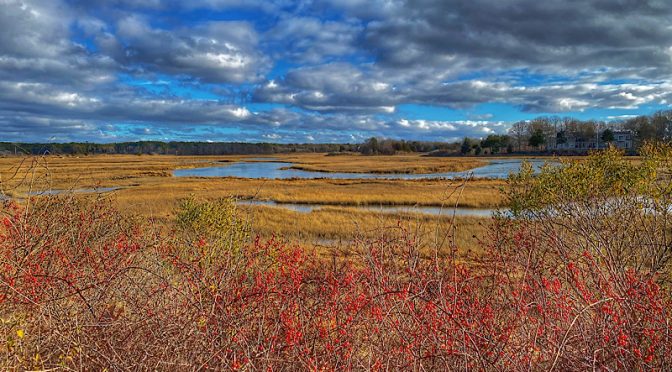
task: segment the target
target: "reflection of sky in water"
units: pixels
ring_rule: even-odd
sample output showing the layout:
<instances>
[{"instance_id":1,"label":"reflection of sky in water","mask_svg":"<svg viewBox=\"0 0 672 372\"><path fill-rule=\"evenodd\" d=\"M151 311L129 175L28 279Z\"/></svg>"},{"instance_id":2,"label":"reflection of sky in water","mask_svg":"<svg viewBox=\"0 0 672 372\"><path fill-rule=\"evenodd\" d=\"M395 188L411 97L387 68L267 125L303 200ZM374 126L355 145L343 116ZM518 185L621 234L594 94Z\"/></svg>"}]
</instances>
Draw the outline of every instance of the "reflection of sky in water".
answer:
<instances>
[{"instance_id":1,"label":"reflection of sky in water","mask_svg":"<svg viewBox=\"0 0 672 372\"><path fill-rule=\"evenodd\" d=\"M302 213L308 213L322 208L335 207L352 208L363 211L370 211L382 213L417 213L434 215L451 216L454 214L458 216L490 217L494 213L492 209L453 208L449 207L409 206L338 206L328 205L306 204L282 203L278 203L271 201L242 200L237 203L240 205L258 205L276 207L282 208Z\"/></svg>"},{"instance_id":2,"label":"reflection of sky in water","mask_svg":"<svg viewBox=\"0 0 672 372\"><path fill-rule=\"evenodd\" d=\"M471 176L478 178L507 178L510 173L519 172L523 159L508 159L506 160L496 160L484 166L461 172L450 172L426 174L385 174L363 173L335 173L317 172L283 168L291 167L293 163L281 162L239 162L221 166L213 167L175 170L173 176L182 177L226 177L279 179L298 178L364 179L417 179L440 178L450 179L457 178L465 178ZM537 170L546 162L542 160L528 160Z\"/></svg>"}]
</instances>

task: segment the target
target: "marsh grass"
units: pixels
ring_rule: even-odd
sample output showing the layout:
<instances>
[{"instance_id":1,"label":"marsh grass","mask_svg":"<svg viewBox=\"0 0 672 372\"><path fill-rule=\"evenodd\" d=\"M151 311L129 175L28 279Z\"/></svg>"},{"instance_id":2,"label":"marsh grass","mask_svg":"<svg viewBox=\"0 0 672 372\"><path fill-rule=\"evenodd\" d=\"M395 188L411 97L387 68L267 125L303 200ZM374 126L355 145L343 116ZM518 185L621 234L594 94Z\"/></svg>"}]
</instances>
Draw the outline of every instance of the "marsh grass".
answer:
<instances>
[{"instance_id":1,"label":"marsh grass","mask_svg":"<svg viewBox=\"0 0 672 372\"><path fill-rule=\"evenodd\" d=\"M6 192L18 197L32 190L65 190L102 187L121 187L116 193L121 205L143 213L150 211L155 215L165 215L174 208L176 200L192 195L214 197L234 196L243 199L272 200L281 203L304 203L347 206L358 205L414 205L439 206L447 202L445 198L446 191L460 181L424 180L347 180L313 179L271 180L225 178L183 178L171 177L171 171L178 168L210 166L214 163L243 160L254 161L251 157L140 156L125 156L60 157L56 156L41 157L43 165L35 168L31 161L14 157L0 158L0 181L5 180L3 187ZM475 164L471 159L459 159L427 158L418 156L370 157L347 155L334 157L321 154L302 155L276 155L286 161L324 164L331 162L342 171L375 171L372 163L381 162L381 166L403 170L409 163L416 167L424 167L441 161L445 167L453 167L457 164ZM448 202L461 207L488 208L501 205L500 189L506 184L500 180L472 180L464 189L460 197ZM32 180L41 180L36 183L19 182L13 175L27 174L30 169Z\"/></svg>"},{"instance_id":2,"label":"marsh grass","mask_svg":"<svg viewBox=\"0 0 672 372\"><path fill-rule=\"evenodd\" d=\"M449 205L458 207L477 208L491 208L500 206L503 199L500 192L505 185L504 181L486 180L470 180L459 195L450 193L459 183L455 181L419 180L408 181L398 180L372 180L267 180L241 179L192 179L170 178L156 181L152 180L135 186L129 186L116 192L118 202L124 207L140 213L150 212L156 215L167 215L174 208L176 200L192 195L212 198L231 196L245 200L254 199L288 203L345 206L378 205L434 206Z\"/></svg>"},{"instance_id":3,"label":"marsh grass","mask_svg":"<svg viewBox=\"0 0 672 372\"><path fill-rule=\"evenodd\" d=\"M478 237L485 236L491 223L490 218L469 217L461 216L453 218L448 207L444 216L433 216L410 213L381 213L374 211L361 211L350 208L332 207L316 210L309 213L301 213L274 207L256 206L248 209L253 223L255 233L265 237L275 235L285 237L288 241L323 247L328 252L337 251L348 247L355 238L372 239L384 235L387 231L397 229L400 225L411 226L419 235L430 237L435 234L437 230L454 222L455 232L455 244L462 251L478 251ZM430 254L430 250L422 250L426 254ZM446 249L442 254L448 254Z\"/></svg>"},{"instance_id":4,"label":"marsh grass","mask_svg":"<svg viewBox=\"0 0 672 372\"><path fill-rule=\"evenodd\" d=\"M468 182L439 180L347 180L313 179L269 180L230 178L184 178L170 177L170 170L177 168L209 166L216 162L240 161L259 161L253 157L137 156L117 156L0 158L0 174L5 195L24 198L28 192L39 190L69 190L113 186L121 188L106 195L120 211L165 225L175 218L174 212L183 200L190 198L213 201L223 198L270 200L280 203L304 203L322 205L320 209L306 214L275 207L256 206L242 208L254 223L254 232L264 237L277 236L300 244L323 247L327 251L341 251L356 237L373 238L402 221L412 223L418 229L428 233L450 218L448 206L457 207L492 208L501 205L502 199L500 191L506 182L499 180L472 180ZM431 171L461 170L465 166L475 166L480 162L467 159L446 159L415 156L385 156L367 157L355 155L335 156L303 155L278 155L282 160L324 166L328 163L333 165L332 171L372 171L395 168L399 170L409 166L422 167L444 165ZM455 222L460 226L456 233L456 240L461 249L472 249L478 245L475 236L480 236L487 230L488 219L472 217L458 217ZM350 207L361 205L446 206L446 214L442 217L410 213L382 213L358 210Z\"/></svg>"},{"instance_id":5,"label":"marsh grass","mask_svg":"<svg viewBox=\"0 0 672 372\"><path fill-rule=\"evenodd\" d=\"M240 155L224 156L185 156L163 155L103 155L81 156L63 156L47 155L39 158L48 160L51 180L56 187L67 186L73 182L78 182L79 187L92 185L98 182L115 181L117 185L125 180L159 177L169 177L175 169L195 168L213 166L236 161L258 161L259 156L244 156ZM325 154L278 154L269 156L279 161L292 162L298 167L324 172L361 172L384 173L423 173L439 171L461 171L484 165L487 161L468 158L430 158L417 155L383 156L369 157L356 155L332 156ZM0 175L7 177L9 173L18 170L23 172L34 169L30 164L20 161L31 157L0 157Z\"/></svg>"}]
</instances>

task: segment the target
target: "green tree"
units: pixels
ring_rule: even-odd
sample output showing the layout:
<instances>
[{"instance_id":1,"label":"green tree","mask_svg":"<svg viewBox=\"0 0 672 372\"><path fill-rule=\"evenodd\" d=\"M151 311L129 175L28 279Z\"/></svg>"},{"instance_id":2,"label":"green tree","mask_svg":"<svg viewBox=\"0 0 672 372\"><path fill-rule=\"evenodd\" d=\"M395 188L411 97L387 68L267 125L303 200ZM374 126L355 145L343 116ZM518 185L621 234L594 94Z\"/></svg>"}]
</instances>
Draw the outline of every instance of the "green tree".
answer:
<instances>
[{"instance_id":1,"label":"green tree","mask_svg":"<svg viewBox=\"0 0 672 372\"><path fill-rule=\"evenodd\" d=\"M498 153L509 144L510 140L509 136L505 135L498 135L492 134L487 136L484 140L481 141L481 147L486 148L490 148L492 153Z\"/></svg>"},{"instance_id":2,"label":"green tree","mask_svg":"<svg viewBox=\"0 0 672 372\"><path fill-rule=\"evenodd\" d=\"M529 139L528 144L531 146L539 148L546 143L546 139L544 133L542 129L536 129L532 134Z\"/></svg>"},{"instance_id":3,"label":"green tree","mask_svg":"<svg viewBox=\"0 0 672 372\"><path fill-rule=\"evenodd\" d=\"M467 137L465 137L461 145L460 151L462 155L464 155L468 154L471 150L472 144L471 145L471 140Z\"/></svg>"},{"instance_id":4,"label":"green tree","mask_svg":"<svg viewBox=\"0 0 672 372\"><path fill-rule=\"evenodd\" d=\"M548 144L550 140L554 139L556 135L556 125L550 118L546 117L538 117L529 122L527 127L528 135L528 145L531 140L531 137L536 135L537 137L532 141L539 144L534 147L540 148L541 145ZM540 140L543 136L543 141Z\"/></svg>"},{"instance_id":5,"label":"green tree","mask_svg":"<svg viewBox=\"0 0 672 372\"><path fill-rule=\"evenodd\" d=\"M601 140L607 143L612 142L615 140L614 134L612 130L611 129L607 129L602 133L601 138Z\"/></svg>"},{"instance_id":6,"label":"green tree","mask_svg":"<svg viewBox=\"0 0 672 372\"><path fill-rule=\"evenodd\" d=\"M556 136L556 143L559 144L563 144L567 143L567 135L565 130L562 130L558 132Z\"/></svg>"}]
</instances>

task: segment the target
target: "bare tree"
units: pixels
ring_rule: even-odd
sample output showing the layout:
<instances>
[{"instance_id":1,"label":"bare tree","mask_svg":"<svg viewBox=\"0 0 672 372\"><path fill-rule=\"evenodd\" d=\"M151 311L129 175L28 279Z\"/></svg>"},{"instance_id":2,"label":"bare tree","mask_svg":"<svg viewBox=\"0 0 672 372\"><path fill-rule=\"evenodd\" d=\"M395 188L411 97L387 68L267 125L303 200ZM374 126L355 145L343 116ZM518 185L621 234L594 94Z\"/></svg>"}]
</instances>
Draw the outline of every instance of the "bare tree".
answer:
<instances>
[{"instance_id":1,"label":"bare tree","mask_svg":"<svg viewBox=\"0 0 672 372\"><path fill-rule=\"evenodd\" d=\"M527 138L528 130L528 123L524 121L519 121L514 123L510 129L510 133L518 150L518 151L522 151L522 144L526 142Z\"/></svg>"}]
</instances>

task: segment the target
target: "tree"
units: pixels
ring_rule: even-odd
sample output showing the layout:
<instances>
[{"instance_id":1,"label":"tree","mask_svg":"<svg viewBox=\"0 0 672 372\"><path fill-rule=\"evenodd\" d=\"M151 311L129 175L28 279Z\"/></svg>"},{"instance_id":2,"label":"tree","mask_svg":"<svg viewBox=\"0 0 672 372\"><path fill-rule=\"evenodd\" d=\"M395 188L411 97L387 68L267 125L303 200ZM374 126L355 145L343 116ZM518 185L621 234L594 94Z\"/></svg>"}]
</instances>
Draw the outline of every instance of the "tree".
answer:
<instances>
[{"instance_id":1,"label":"tree","mask_svg":"<svg viewBox=\"0 0 672 372\"><path fill-rule=\"evenodd\" d=\"M562 130L558 132L556 136L556 144L563 144L567 143L567 135L565 130Z\"/></svg>"},{"instance_id":2,"label":"tree","mask_svg":"<svg viewBox=\"0 0 672 372\"><path fill-rule=\"evenodd\" d=\"M373 155L378 154L380 150L379 147L378 139L374 137L371 137L370 139L365 142L362 146L361 151L362 154L369 155Z\"/></svg>"},{"instance_id":3,"label":"tree","mask_svg":"<svg viewBox=\"0 0 672 372\"><path fill-rule=\"evenodd\" d=\"M636 142L638 147L647 141L654 140L656 136L655 129L651 122L650 117L646 116L638 116L638 117L627 120L624 125L625 129L630 130L635 134Z\"/></svg>"},{"instance_id":4,"label":"tree","mask_svg":"<svg viewBox=\"0 0 672 372\"><path fill-rule=\"evenodd\" d=\"M539 117L529 122L527 129L529 137L531 137L536 134L538 138L534 140L541 143L539 145L546 144L552 144L556 136L555 124L552 123L550 118L544 117ZM544 141L539 142L541 137Z\"/></svg>"},{"instance_id":5,"label":"tree","mask_svg":"<svg viewBox=\"0 0 672 372\"><path fill-rule=\"evenodd\" d=\"M376 153L383 155L394 155L396 152L395 145L397 142L393 140L381 140L383 141L379 141L378 148L378 152Z\"/></svg>"},{"instance_id":6,"label":"tree","mask_svg":"<svg viewBox=\"0 0 672 372\"><path fill-rule=\"evenodd\" d=\"M532 134L529 139L528 144L531 146L539 148L546 143L546 139L544 133L541 128L537 128Z\"/></svg>"},{"instance_id":7,"label":"tree","mask_svg":"<svg viewBox=\"0 0 672 372\"><path fill-rule=\"evenodd\" d=\"M666 111L659 111L653 114L651 120L651 124L655 133L656 140L663 141L668 141L672 140L672 110L668 110Z\"/></svg>"},{"instance_id":8,"label":"tree","mask_svg":"<svg viewBox=\"0 0 672 372\"><path fill-rule=\"evenodd\" d=\"M463 141L461 146L460 151L462 155L465 155L469 153L471 149L471 140L467 137L465 137Z\"/></svg>"},{"instance_id":9,"label":"tree","mask_svg":"<svg viewBox=\"0 0 672 372\"><path fill-rule=\"evenodd\" d=\"M486 148L490 148L492 153L500 153L501 149L506 147L509 143L510 138L506 135L496 135L492 134L487 136L484 140L481 141L481 147Z\"/></svg>"},{"instance_id":10,"label":"tree","mask_svg":"<svg viewBox=\"0 0 672 372\"><path fill-rule=\"evenodd\" d=\"M522 144L524 143L528 130L528 123L524 121L520 121L515 123L514 123L509 131L511 134L519 151L523 150L522 149Z\"/></svg>"},{"instance_id":11,"label":"tree","mask_svg":"<svg viewBox=\"0 0 672 372\"><path fill-rule=\"evenodd\" d=\"M607 143L612 142L615 140L614 134L612 130L611 129L607 129L602 133L601 138L601 140Z\"/></svg>"},{"instance_id":12,"label":"tree","mask_svg":"<svg viewBox=\"0 0 672 372\"><path fill-rule=\"evenodd\" d=\"M585 141L590 141L596 138L597 130L597 123L593 121L583 122L579 123L578 128L578 132L577 137Z\"/></svg>"}]
</instances>

